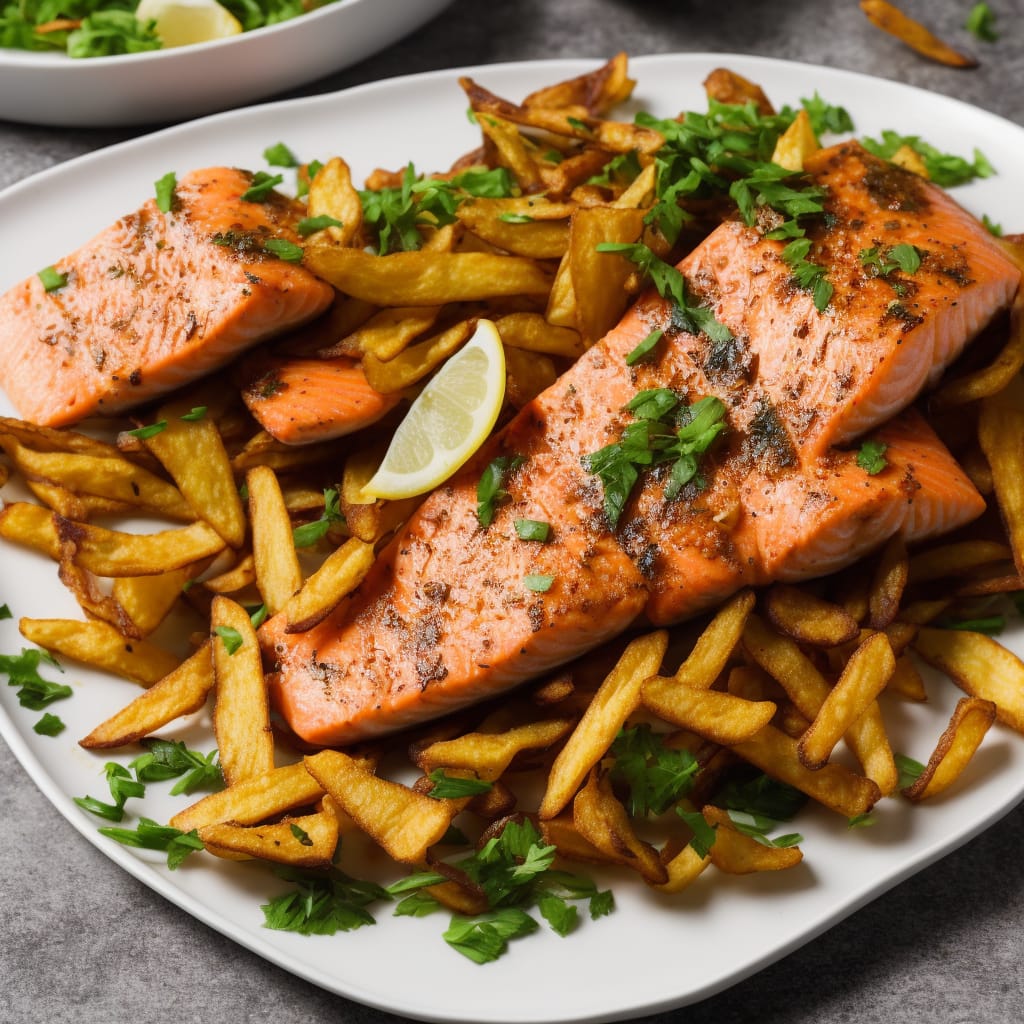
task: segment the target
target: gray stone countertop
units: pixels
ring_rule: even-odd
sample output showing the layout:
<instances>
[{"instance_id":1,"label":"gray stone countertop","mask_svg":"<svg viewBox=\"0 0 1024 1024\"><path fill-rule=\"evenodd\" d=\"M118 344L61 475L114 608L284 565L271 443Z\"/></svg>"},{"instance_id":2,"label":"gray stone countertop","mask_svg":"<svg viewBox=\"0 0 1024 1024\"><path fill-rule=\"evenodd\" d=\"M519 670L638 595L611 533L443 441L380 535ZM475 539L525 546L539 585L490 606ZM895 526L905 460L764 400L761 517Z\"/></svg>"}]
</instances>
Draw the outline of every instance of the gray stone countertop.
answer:
<instances>
[{"instance_id":1,"label":"gray stone countertop","mask_svg":"<svg viewBox=\"0 0 1024 1024\"><path fill-rule=\"evenodd\" d=\"M148 889L83 840L43 797L4 744L0 745L0 1024L155 1024L166 1021L295 1024L324 1021L376 1024L397 1018L329 994L235 945ZM622 47L632 54L707 51L750 53L853 69L949 94L1024 125L1024 4L1019 0L990 0L1002 35L996 43L978 43L962 29L971 0L904 0L903 9L927 20L940 35L980 55L979 68L960 72L926 62L868 25L854 0L526 0L515 3L457 0L437 19L383 53L293 93L306 96L387 77L457 65L567 56L605 57ZM705 1002L649 1018L658 1024L727 1024L756 1020L761 1024L1008 1024L1024 1020L1024 812L1019 807L982 834L774 965ZM0 122L0 188L59 162L140 133L143 129L57 129Z\"/></svg>"}]
</instances>

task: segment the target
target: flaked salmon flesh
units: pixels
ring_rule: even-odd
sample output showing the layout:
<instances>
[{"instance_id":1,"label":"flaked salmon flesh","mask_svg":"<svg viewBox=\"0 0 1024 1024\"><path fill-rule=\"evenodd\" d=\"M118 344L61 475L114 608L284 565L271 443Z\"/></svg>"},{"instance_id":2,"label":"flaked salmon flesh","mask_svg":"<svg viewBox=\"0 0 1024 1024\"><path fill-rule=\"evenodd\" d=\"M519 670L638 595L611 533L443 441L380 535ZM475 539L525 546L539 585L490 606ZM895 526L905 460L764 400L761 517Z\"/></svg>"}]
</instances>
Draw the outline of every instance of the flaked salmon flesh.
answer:
<instances>
[{"instance_id":1,"label":"flaked salmon flesh","mask_svg":"<svg viewBox=\"0 0 1024 1024\"><path fill-rule=\"evenodd\" d=\"M652 291L642 296L618 326L513 419L460 473L432 494L380 556L361 588L325 621L307 633L286 634L280 615L262 625L260 639L276 666L270 685L279 709L300 738L329 745L394 730L489 697L572 659L639 622L667 624L692 616L745 586L824 575L844 567L898 533L912 542L969 522L984 511L985 502L920 415L906 408L1013 298L1021 276L980 224L935 187L849 143L818 154L809 170L828 189L827 216L814 238L815 258L825 266L835 292L826 310L818 312L810 294L795 285L780 244L736 221L721 225L679 265L692 293L709 305L734 338L717 346L705 335L688 333L673 316L673 306ZM703 487L688 485L675 499L665 497L666 473L645 472L613 531L605 515L601 481L585 469L585 457L618 440L632 418L624 405L642 389L669 388L693 400L713 394L724 402L728 430L702 464ZM498 455L522 458L505 485L508 495L486 530L477 521L477 483L486 464ZM917 272L874 273L861 253L912 244L921 256ZM885 447L885 467L873 476L858 464L856 450L840 447L867 433ZM628 367L625 357L655 328L665 332L650 361ZM544 544L519 539L514 523L521 518L550 523L551 538Z\"/></svg>"},{"instance_id":2,"label":"flaked salmon flesh","mask_svg":"<svg viewBox=\"0 0 1024 1024\"><path fill-rule=\"evenodd\" d=\"M164 214L153 199L53 266L67 282L49 292L35 274L0 297L0 368L2 385L23 418L42 425L63 426L95 414L116 413L201 377L228 363L247 348L316 317L332 303L335 291L300 265L283 260L264 246L271 239L298 244L295 225L304 207L274 192L261 202L241 199L254 182L250 173L225 167L195 171L178 181L170 212Z\"/></svg>"}]
</instances>

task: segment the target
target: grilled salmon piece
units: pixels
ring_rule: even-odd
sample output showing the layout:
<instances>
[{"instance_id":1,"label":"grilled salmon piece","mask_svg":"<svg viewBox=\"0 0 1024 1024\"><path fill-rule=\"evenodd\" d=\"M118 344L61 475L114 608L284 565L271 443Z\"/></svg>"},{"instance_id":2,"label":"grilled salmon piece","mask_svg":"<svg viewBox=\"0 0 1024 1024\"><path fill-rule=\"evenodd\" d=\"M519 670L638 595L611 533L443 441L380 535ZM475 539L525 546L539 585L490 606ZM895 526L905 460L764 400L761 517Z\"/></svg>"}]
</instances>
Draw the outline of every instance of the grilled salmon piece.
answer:
<instances>
[{"instance_id":1,"label":"grilled salmon piece","mask_svg":"<svg viewBox=\"0 0 1024 1024\"><path fill-rule=\"evenodd\" d=\"M382 418L402 400L400 394L384 395L374 390L367 380L359 361L343 356L331 358L258 358L242 369L242 397L247 407L266 432L282 443L300 445L339 437L360 430Z\"/></svg>"},{"instance_id":2,"label":"grilled salmon piece","mask_svg":"<svg viewBox=\"0 0 1024 1024\"><path fill-rule=\"evenodd\" d=\"M260 629L260 642L278 667L269 680L274 701L294 731L306 741L319 744L340 743L413 724L497 694L593 648L603 638L623 632L642 612L648 592L641 575L604 526L566 500L580 482L559 460L538 456L522 467L508 485L515 497L501 507L487 531L478 527L476 485L484 465L479 461L434 493L393 543L381 554L356 596L308 633L285 634L282 615L267 621ZM547 543L519 540L514 525L517 518L556 524Z\"/></svg>"},{"instance_id":3,"label":"grilled salmon piece","mask_svg":"<svg viewBox=\"0 0 1024 1024\"><path fill-rule=\"evenodd\" d=\"M819 151L807 160L805 168L814 183L827 189L825 218L808 232L813 244L807 259L823 267L834 290L826 310L818 312L811 293L794 285L793 268L781 256L787 242L767 240L760 231L733 220L721 224L678 267L736 338L729 345L702 345L705 369L745 363L755 369L757 383L787 427L796 446L815 454L852 439L906 407L952 363L971 339L1009 305L1020 283L1020 272L979 221L960 207L948 194L913 173L871 155L854 141ZM891 251L898 246L915 248L921 265L911 273L892 266ZM664 307L660 316L649 315L650 326L673 330L671 311Z\"/></svg>"},{"instance_id":4,"label":"grilled salmon piece","mask_svg":"<svg viewBox=\"0 0 1024 1024\"><path fill-rule=\"evenodd\" d=\"M298 243L294 227L303 207L274 192L259 203L240 199L253 182L251 174L237 169L213 168L192 172L178 183L171 212L164 214L151 199L53 267L67 279L65 285L48 292L37 274L0 297L0 369L4 388L24 419L50 426L68 425L94 413L115 413L179 386L226 364L250 346L317 316L333 302L334 290L300 265L282 260L263 246L269 238Z\"/></svg>"}]
</instances>

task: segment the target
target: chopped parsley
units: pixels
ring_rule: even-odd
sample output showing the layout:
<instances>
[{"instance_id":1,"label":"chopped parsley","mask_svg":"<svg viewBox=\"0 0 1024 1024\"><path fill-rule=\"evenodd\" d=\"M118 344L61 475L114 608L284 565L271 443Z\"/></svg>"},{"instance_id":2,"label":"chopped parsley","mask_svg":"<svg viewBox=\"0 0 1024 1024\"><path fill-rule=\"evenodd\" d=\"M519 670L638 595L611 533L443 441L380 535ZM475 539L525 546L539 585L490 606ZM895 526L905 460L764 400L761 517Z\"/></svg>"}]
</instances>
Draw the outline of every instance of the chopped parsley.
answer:
<instances>
[{"instance_id":1,"label":"chopped parsley","mask_svg":"<svg viewBox=\"0 0 1024 1024\"><path fill-rule=\"evenodd\" d=\"M240 195L241 201L254 202L264 202L268 200L277 186L283 183L284 179L282 174L269 174L263 171L256 171L253 176L252 184Z\"/></svg>"},{"instance_id":2,"label":"chopped parsley","mask_svg":"<svg viewBox=\"0 0 1024 1024\"><path fill-rule=\"evenodd\" d=\"M47 712L42 717L32 728L38 734L53 737L57 735L66 728L65 723L57 716L51 713Z\"/></svg>"},{"instance_id":3,"label":"chopped parsley","mask_svg":"<svg viewBox=\"0 0 1024 1024\"><path fill-rule=\"evenodd\" d=\"M228 654L232 655L238 651L243 645L243 639L239 631L232 627L226 626L217 626L214 630L215 634L221 638Z\"/></svg>"},{"instance_id":4,"label":"chopped parsley","mask_svg":"<svg viewBox=\"0 0 1024 1024\"><path fill-rule=\"evenodd\" d=\"M519 539L544 543L550 538L550 524L546 522L528 519L515 519L514 528Z\"/></svg>"},{"instance_id":5,"label":"chopped parsley","mask_svg":"<svg viewBox=\"0 0 1024 1024\"><path fill-rule=\"evenodd\" d=\"M43 678L38 671L40 664L45 662L59 669L59 664L43 649L23 649L19 655L0 655L0 674L8 675L8 685L20 687L16 695L21 706L33 710L43 710L54 701L72 696L72 690L70 686L54 683Z\"/></svg>"},{"instance_id":6,"label":"chopped parsley","mask_svg":"<svg viewBox=\"0 0 1024 1024\"><path fill-rule=\"evenodd\" d=\"M863 442L858 451L856 461L858 466L870 475L878 475L888 464L885 455L888 445L883 442L867 440Z\"/></svg>"},{"instance_id":7,"label":"chopped parsley","mask_svg":"<svg viewBox=\"0 0 1024 1024\"><path fill-rule=\"evenodd\" d=\"M320 216L302 218L297 224L296 229L301 237L307 237L312 234L330 227L342 227L343 223L340 220L325 214Z\"/></svg>"},{"instance_id":8,"label":"chopped parsley","mask_svg":"<svg viewBox=\"0 0 1024 1024\"><path fill-rule=\"evenodd\" d=\"M170 826L162 826L150 819L142 817L136 829L132 830L123 828L102 827L98 830L102 835L132 847L166 851L168 868L175 871L189 854L205 848L195 829L187 833Z\"/></svg>"},{"instance_id":9,"label":"chopped parsley","mask_svg":"<svg viewBox=\"0 0 1024 1024\"><path fill-rule=\"evenodd\" d=\"M980 1L973 6L967 16L965 23L965 28L981 41L988 42L996 42L1000 36L995 27L996 16L988 4Z\"/></svg>"},{"instance_id":10,"label":"chopped parsley","mask_svg":"<svg viewBox=\"0 0 1024 1024\"><path fill-rule=\"evenodd\" d=\"M861 250L858 257L861 264L873 272L876 276L887 277L897 270L913 275L921 267L921 251L915 246L908 243L901 243L886 250L884 254L877 247Z\"/></svg>"},{"instance_id":11,"label":"chopped parsley","mask_svg":"<svg viewBox=\"0 0 1024 1024\"><path fill-rule=\"evenodd\" d=\"M454 176L451 180L418 177L411 162L405 169L401 186L376 190L366 190L359 193L364 215L364 223L374 236L378 253L383 255L396 250L410 251L419 250L423 241L420 227L441 227L455 222L457 207L469 197L502 198L517 194L513 179L506 168L496 168L492 170L470 169Z\"/></svg>"},{"instance_id":12,"label":"chopped parsley","mask_svg":"<svg viewBox=\"0 0 1024 1024\"><path fill-rule=\"evenodd\" d=\"M783 260L790 265L793 279L800 288L810 292L816 309L821 313L827 308L833 293L833 287L826 277L826 268L807 259L811 246L811 239L805 236L795 238L784 247L780 255Z\"/></svg>"},{"instance_id":13,"label":"chopped parsley","mask_svg":"<svg viewBox=\"0 0 1024 1024\"><path fill-rule=\"evenodd\" d=\"M676 749L666 745L664 734L653 731L647 724L621 729L609 750L615 762L610 777L628 792L626 806L632 816L660 815L666 811L691 789L699 767L692 753L685 749Z\"/></svg>"},{"instance_id":14,"label":"chopped parsley","mask_svg":"<svg viewBox=\"0 0 1024 1024\"><path fill-rule=\"evenodd\" d=\"M340 931L350 931L361 926L374 924L374 918L365 908L374 901L387 898L387 892L375 883L356 880L335 869L321 874L281 866L275 868L275 873L281 878L294 884L295 888L261 906L264 916L264 926L269 929L295 932L305 935L332 935Z\"/></svg>"},{"instance_id":15,"label":"chopped parsley","mask_svg":"<svg viewBox=\"0 0 1024 1024\"><path fill-rule=\"evenodd\" d=\"M431 772L429 777L434 787L428 792L430 796L439 799L456 799L469 796L473 796L488 792L493 788L493 784L486 780L475 778L465 778L449 776L441 767Z\"/></svg>"},{"instance_id":16,"label":"chopped parsley","mask_svg":"<svg viewBox=\"0 0 1024 1024\"><path fill-rule=\"evenodd\" d=\"M12 614L10 609L8 605L5 603L0 606L0 620L8 619L12 619Z\"/></svg>"},{"instance_id":17,"label":"chopped parsley","mask_svg":"<svg viewBox=\"0 0 1024 1024\"><path fill-rule=\"evenodd\" d=\"M165 430L167 426L167 420L162 420L157 422L137 428L125 432L128 436L132 436L140 440L144 440L155 436Z\"/></svg>"},{"instance_id":18,"label":"chopped parsley","mask_svg":"<svg viewBox=\"0 0 1024 1024\"><path fill-rule=\"evenodd\" d=\"M604 488L604 512L612 528L616 527L643 468L671 462L664 493L667 500L674 500L686 485L692 483L702 490L704 481L700 473L700 457L706 453L714 440L725 428L725 405L717 397L707 396L689 406L676 392L666 389L651 389L640 393L625 406L637 419L624 428L620 440L584 457L582 463L585 470L599 477Z\"/></svg>"},{"instance_id":19,"label":"chopped parsley","mask_svg":"<svg viewBox=\"0 0 1024 1024\"><path fill-rule=\"evenodd\" d=\"M508 496L505 486L509 476L513 471L526 461L522 456L500 456L491 461L485 469L477 485L477 521L483 529L491 525L498 505Z\"/></svg>"},{"instance_id":20,"label":"chopped parsley","mask_svg":"<svg viewBox=\"0 0 1024 1024\"><path fill-rule=\"evenodd\" d=\"M293 836L298 840L301 845L309 847L314 845L313 841L305 830L295 823L290 823L290 830Z\"/></svg>"},{"instance_id":21,"label":"chopped parsley","mask_svg":"<svg viewBox=\"0 0 1024 1024\"><path fill-rule=\"evenodd\" d=\"M262 244L265 250L285 262L301 263L304 252L302 247L286 239L276 238L269 238Z\"/></svg>"},{"instance_id":22,"label":"chopped parsley","mask_svg":"<svg viewBox=\"0 0 1024 1024\"><path fill-rule=\"evenodd\" d=\"M676 807L676 813L689 827L693 834L690 844L699 857L706 857L714 844L716 836L716 826L711 825L699 811L689 811Z\"/></svg>"},{"instance_id":23,"label":"chopped parsley","mask_svg":"<svg viewBox=\"0 0 1024 1024\"><path fill-rule=\"evenodd\" d=\"M38 272L38 277L47 293L63 288L68 283L68 275L59 272L51 265Z\"/></svg>"},{"instance_id":24,"label":"chopped parsley","mask_svg":"<svg viewBox=\"0 0 1024 1024\"><path fill-rule=\"evenodd\" d=\"M177 184L176 174L172 171L166 173L154 183L156 204L158 209L165 214L170 212L173 208L175 199L175 191Z\"/></svg>"},{"instance_id":25,"label":"chopped parsley","mask_svg":"<svg viewBox=\"0 0 1024 1024\"><path fill-rule=\"evenodd\" d=\"M321 540L329 531L332 525L345 523L345 518L340 508L340 499L338 491L332 488L325 488L324 493L324 508L319 518L311 522L296 527L293 531L293 542L297 548L304 548L312 546Z\"/></svg>"},{"instance_id":26,"label":"chopped parsley","mask_svg":"<svg viewBox=\"0 0 1024 1024\"><path fill-rule=\"evenodd\" d=\"M299 166L299 161L290 148L284 142L280 142L266 148L263 152L263 158L270 166L274 166L288 168L293 168Z\"/></svg>"},{"instance_id":27,"label":"chopped parsley","mask_svg":"<svg viewBox=\"0 0 1024 1024\"><path fill-rule=\"evenodd\" d=\"M181 421L192 422L202 420L205 416L207 412L207 406L197 406L192 408L189 412L180 416Z\"/></svg>"},{"instance_id":28,"label":"chopped parsley","mask_svg":"<svg viewBox=\"0 0 1024 1024\"><path fill-rule=\"evenodd\" d=\"M533 592L540 593L545 593L549 591L555 579L554 575L542 574L527 574L523 579L523 584L525 588Z\"/></svg>"},{"instance_id":29,"label":"chopped parsley","mask_svg":"<svg viewBox=\"0 0 1024 1024\"><path fill-rule=\"evenodd\" d=\"M632 366L639 362L647 360L651 358L658 343L663 336L663 331L659 329L655 329L648 334L626 357L625 361L627 366Z\"/></svg>"},{"instance_id":30,"label":"chopped parsley","mask_svg":"<svg viewBox=\"0 0 1024 1024\"><path fill-rule=\"evenodd\" d=\"M454 863L485 896L489 910L471 917L454 914L443 936L451 947L474 962L482 964L493 961L506 951L510 940L535 932L540 925L527 909L534 906L557 934L565 936L577 925L578 911L569 901L588 901L591 919L609 914L614 905L611 892L600 891L589 878L551 868L557 848L546 844L529 818L509 819L499 834L490 838L480 850ZM396 915L421 916L439 908L439 904L421 889L447 880L444 874L427 871L410 876L388 887L389 896L405 896L395 910Z\"/></svg>"},{"instance_id":31,"label":"chopped parsley","mask_svg":"<svg viewBox=\"0 0 1024 1024\"><path fill-rule=\"evenodd\" d=\"M980 617L957 619L944 619L935 624L941 628L981 633L988 635L998 635L1006 628L1006 618L1000 614Z\"/></svg>"},{"instance_id":32,"label":"chopped parsley","mask_svg":"<svg viewBox=\"0 0 1024 1024\"><path fill-rule=\"evenodd\" d=\"M703 332L713 341L719 342L733 339L731 331L716 319L710 308L692 303L685 278L679 270L659 258L647 245L640 243L600 243L596 248L600 252L621 254L635 264L652 283L661 296L672 301L674 305L673 321L691 333L696 334Z\"/></svg>"},{"instance_id":33,"label":"chopped parsley","mask_svg":"<svg viewBox=\"0 0 1024 1024\"><path fill-rule=\"evenodd\" d=\"M505 223L518 224L532 223L535 219L527 214L508 211L499 215L497 219Z\"/></svg>"},{"instance_id":34,"label":"chopped parsley","mask_svg":"<svg viewBox=\"0 0 1024 1024\"><path fill-rule=\"evenodd\" d=\"M263 603L252 609L249 614L251 624L254 629L258 629L267 618L269 614L269 610L266 604Z\"/></svg>"},{"instance_id":35,"label":"chopped parsley","mask_svg":"<svg viewBox=\"0 0 1024 1024\"><path fill-rule=\"evenodd\" d=\"M996 237L1002 237L1003 233L1003 229L1001 225L992 221L987 214L982 214L982 223L989 232L991 234Z\"/></svg>"},{"instance_id":36,"label":"chopped parsley","mask_svg":"<svg viewBox=\"0 0 1024 1024\"><path fill-rule=\"evenodd\" d=\"M217 749L206 755L188 749L183 741L170 741L157 738L149 738L141 741L147 751L129 763L129 768L135 771L136 779L143 783L175 779L179 780L170 791L171 795L190 794L199 789L219 789L223 784L223 779L217 759Z\"/></svg>"},{"instance_id":37,"label":"chopped parsley","mask_svg":"<svg viewBox=\"0 0 1024 1024\"><path fill-rule=\"evenodd\" d=\"M897 789L904 789L912 785L923 773L925 769L925 765L905 755L894 753L894 759L898 772Z\"/></svg>"},{"instance_id":38,"label":"chopped parsley","mask_svg":"<svg viewBox=\"0 0 1024 1024\"><path fill-rule=\"evenodd\" d=\"M90 796L72 798L77 805L93 814L115 822L120 822L124 816L124 805L130 797L142 797L145 793L145 784L134 777L129 769L115 762L108 762L103 769L113 803L106 803Z\"/></svg>"}]
</instances>

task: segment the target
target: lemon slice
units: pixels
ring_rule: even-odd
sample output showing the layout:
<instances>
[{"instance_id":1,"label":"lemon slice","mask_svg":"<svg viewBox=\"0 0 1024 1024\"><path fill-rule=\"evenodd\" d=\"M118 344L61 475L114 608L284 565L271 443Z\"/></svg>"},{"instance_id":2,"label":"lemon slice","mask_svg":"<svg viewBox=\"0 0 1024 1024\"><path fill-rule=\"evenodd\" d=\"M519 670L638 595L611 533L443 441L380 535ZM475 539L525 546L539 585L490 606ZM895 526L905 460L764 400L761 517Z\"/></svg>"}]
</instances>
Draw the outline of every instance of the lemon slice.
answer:
<instances>
[{"instance_id":1,"label":"lemon slice","mask_svg":"<svg viewBox=\"0 0 1024 1024\"><path fill-rule=\"evenodd\" d=\"M473 336L465 346L449 358L416 399L396 431L379 469L362 490L369 496L388 499L399 499L422 494L440 485L465 463L490 434L503 403L506 380L504 349L495 325L490 320L480 320Z\"/></svg>"},{"instance_id":2,"label":"lemon slice","mask_svg":"<svg viewBox=\"0 0 1024 1024\"><path fill-rule=\"evenodd\" d=\"M236 17L214 0L140 0L135 13L138 20L144 22L151 20L156 21L156 32L165 47L176 47L231 37L242 32L242 26Z\"/></svg>"}]
</instances>

